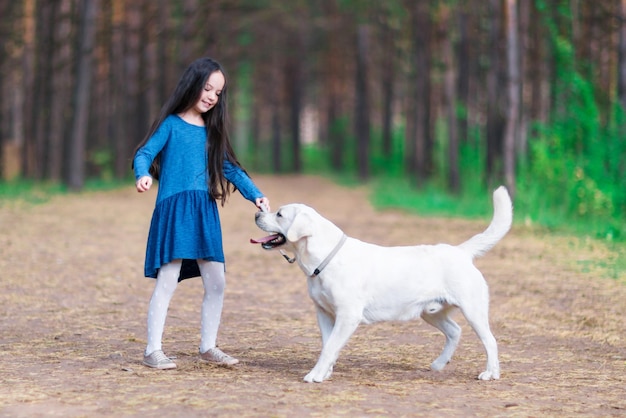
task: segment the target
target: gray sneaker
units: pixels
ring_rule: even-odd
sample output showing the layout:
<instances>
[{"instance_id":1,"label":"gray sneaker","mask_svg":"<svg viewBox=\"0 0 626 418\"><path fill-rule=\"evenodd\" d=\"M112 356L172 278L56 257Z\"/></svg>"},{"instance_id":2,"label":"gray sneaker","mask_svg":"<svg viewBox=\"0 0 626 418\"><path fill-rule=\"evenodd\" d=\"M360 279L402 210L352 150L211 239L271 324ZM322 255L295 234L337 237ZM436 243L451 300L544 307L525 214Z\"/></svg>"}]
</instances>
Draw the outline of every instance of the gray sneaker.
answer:
<instances>
[{"instance_id":1,"label":"gray sneaker","mask_svg":"<svg viewBox=\"0 0 626 418\"><path fill-rule=\"evenodd\" d=\"M239 363L239 360L224 353L219 348L215 347L210 349L203 353L200 353L200 358L205 361L216 363L222 365L226 365L231 366Z\"/></svg>"},{"instance_id":2,"label":"gray sneaker","mask_svg":"<svg viewBox=\"0 0 626 418\"><path fill-rule=\"evenodd\" d=\"M178 366L168 357L164 354L162 350L157 350L146 356L144 354L143 364L149 367L154 368L161 370L170 369L174 369Z\"/></svg>"}]
</instances>

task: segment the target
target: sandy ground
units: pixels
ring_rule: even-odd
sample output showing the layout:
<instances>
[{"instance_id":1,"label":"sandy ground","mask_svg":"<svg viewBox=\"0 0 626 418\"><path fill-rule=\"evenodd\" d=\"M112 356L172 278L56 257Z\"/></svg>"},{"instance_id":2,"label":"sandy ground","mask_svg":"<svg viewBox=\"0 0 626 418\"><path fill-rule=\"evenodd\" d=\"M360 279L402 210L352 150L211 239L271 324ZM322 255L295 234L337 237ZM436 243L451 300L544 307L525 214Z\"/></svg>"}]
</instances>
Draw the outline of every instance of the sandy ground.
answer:
<instances>
[{"instance_id":1,"label":"sandy ground","mask_svg":"<svg viewBox=\"0 0 626 418\"><path fill-rule=\"evenodd\" d=\"M486 383L475 379L486 361L481 344L459 314L464 335L452 362L441 372L431 372L428 367L443 345L443 336L421 321L385 323L360 327L341 354L331 379L321 384L305 384L302 379L315 363L321 347L313 307L307 295L305 278L296 266L287 264L277 252L268 252L248 243L249 238L263 236L253 223L255 208L236 193L221 212L227 263L227 290L219 341L220 347L242 361L231 369L199 362L197 355L202 284L197 278L181 283L171 304L164 340L166 354L177 357L177 370L156 371L140 365L145 342L145 314L154 282L143 277L143 257L155 192L138 195L130 184L125 190L58 196L39 206L13 201L0 203L0 417L101 417L120 416L162 417L251 416L274 417L319 416L521 416L626 416L626 283L609 277L601 267L612 255L594 242L543 233L517 225L497 247L477 262L491 287L491 327L499 343L502 378ZM399 211L376 212L368 203L367 188L345 189L318 177L255 177L255 181L272 200L273 207L292 202L307 203L355 237L383 245L399 245L446 242L456 244L483 230L487 222L412 216Z\"/></svg>"}]
</instances>

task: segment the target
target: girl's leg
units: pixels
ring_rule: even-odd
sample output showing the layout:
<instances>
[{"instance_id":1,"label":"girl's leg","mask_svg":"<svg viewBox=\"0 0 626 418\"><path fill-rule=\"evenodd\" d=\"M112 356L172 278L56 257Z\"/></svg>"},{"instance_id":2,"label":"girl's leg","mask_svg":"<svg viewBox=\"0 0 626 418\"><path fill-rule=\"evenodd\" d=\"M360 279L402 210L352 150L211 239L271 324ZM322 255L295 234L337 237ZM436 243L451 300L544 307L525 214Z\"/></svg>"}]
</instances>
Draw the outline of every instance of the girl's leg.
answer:
<instances>
[{"instance_id":1,"label":"girl's leg","mask_svg":"<svg viewBox=\"0 0 626 418\"><path fill-rule=\"evenodd\" d=\"M238 360L222 352L216 345L217 335L220 323L224 297L225 281L224 264L219 262L212 262L200 259L197 260L203 282L204 290L204 294L201 312L201 340L199 350L202 359L223 364L232 365L238 363Z\"/></svg>"},{"instance_id":2,"label":"girl's leg","mask_svg":"<svg viewBox=\"0 0 626 418\"><path fill-rule=\"evenodd\" d=\"M222 313L225 284L224 264L219 262L211 262L200 259L198 263L203 281L204 291L201 314L201 335L200 352L206 352L207 350L216 346L217 335Z\"/></svg>"},{"instance_id":3,"label":"girl's leg","mask_svg":"<svg viewBox=\"0 0 626 418\"><path fill-rule=\"evenodd\" d=\"M147 320L147 345L145 353L146 356L156 351L162 351L162 337L166 318L170 301L178 284L178 279L182 263L182 260L178 259L164 265L159 269L154 290L150 301Z\"/></svg>"}]
</instances>

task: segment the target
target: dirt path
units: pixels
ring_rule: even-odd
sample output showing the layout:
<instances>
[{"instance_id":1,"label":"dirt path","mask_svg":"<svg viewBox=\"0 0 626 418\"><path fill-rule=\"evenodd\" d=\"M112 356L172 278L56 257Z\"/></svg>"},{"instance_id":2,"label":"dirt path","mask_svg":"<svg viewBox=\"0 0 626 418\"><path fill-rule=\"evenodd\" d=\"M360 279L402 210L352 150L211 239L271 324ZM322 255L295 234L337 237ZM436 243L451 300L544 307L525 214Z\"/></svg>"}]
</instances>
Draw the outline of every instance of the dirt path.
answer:
<instances>
[{"instance_id":1,"label":"dirt path","mask_svg":"<svg viewBox=\"0 0 626 418\"><path fill-rule=\"evenodd\" d=\"M492 329L499 343L502 379L485 383L475 380L486 359L476 337L459 315L464 335L452 362L441 372L432 372L427 368L442 346L442 335L420 321L361 326L341 354L331 380L320 384L304 384L302 378L316 362L320 347L314 312L301 271L277 255L248 244L249 238L263 235L253 223L254 207L236 194L222 213L227 266L227 293L219 341L221 348L243 360L239 366L229 369L200 363L197 358L202 287L199 280L183 281L172 302L164 342L166 352L177 357L178 370L159 373L139 364L145 343L145 313L153 282L142 277L143 253L155 195L139 195L130 187L126 190L55 197L46 204L33 206L12 202L0 204L0 417L223 416L626 416L626 285L602 277L598 272L580 273L582 264L608 256L601 249L574 239L542 235L518 226L490 253L478 262L490 285ZM367 202L366 189L344 189L318 177L256 177L256 181L276 206L297 201L309 204L355 237L380 244L458 243L485 228L486 222L423 218L392 211L376 213Z\"/></svg>"}]
</instances>

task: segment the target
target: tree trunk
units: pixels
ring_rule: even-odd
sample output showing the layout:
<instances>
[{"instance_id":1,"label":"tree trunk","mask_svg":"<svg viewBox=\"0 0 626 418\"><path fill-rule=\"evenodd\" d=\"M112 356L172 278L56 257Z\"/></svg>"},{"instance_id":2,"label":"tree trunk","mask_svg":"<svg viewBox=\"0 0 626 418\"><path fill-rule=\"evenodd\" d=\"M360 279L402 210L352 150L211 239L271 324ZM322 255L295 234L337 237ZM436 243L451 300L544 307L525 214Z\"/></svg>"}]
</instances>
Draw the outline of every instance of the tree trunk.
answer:
<instances>
[{"instance_id":1,"label":"tree trunk","mask_svg":"<svg viewBox=\"0 0 626 418\"><path fill-rule=\"evenodd\" d=\"M468 122L469 100L470 68L470 43L468 27L468 20L467 3L461 2L458 6L458 29L457 62L457 97L456 97L458 133L459 142L465 143L468 139Z\"/></svg>"},{"instance_id":2,"label":"tree trunk","mask_svg":"<svg viewBox=\"0 0 626 418\"><path fill-rule=\"evenodd\" d=\"M541 24L541 17L539 12L534 6L531 10L530 26L531 40L532 44L528 52L528 72L533 75L530 80L530 101L529 118L545 124L548 121L550 109L550 83L551 77L550 69L551 67L547 44L544 40L548 37L547 31Z\"/></svg>"},{"instance_id":3,"label":"tree trunk","mask_svg":"<svg viewBox=\"0 0 626 418\"><path fill-rule=\"evenodd\" d=\"M292 70L287 75L287 80L290 85L289 89L290 91L290 111L289 115L290 121L290 134L292 146L293 170L297 173L302 172L301 140L300 123L300 119L302 111L303 93L301 69L301 60L297 60L289 66Z\"/></svg>"},{"instance_id":4,"label":"tree trunk","mask_svg":"<svg viewBox=\"0 0 626 418\"><path fill-rule=\"evenodd\" d=\"M527 1L522 1L519 5L520 9L519 24L519 42L520 94L520 109L517 142L517 151L518 157L522 162L526 162L528 155L528 127L530 119L529 113L530 93L529 85L530 87L533 76L528 70L529 66L526 51L529 51L530 39L529 29L531 14L531 4Z\"/></svg>"},{"instance_id":5,"label":"tree trunk","mask_svg":"<svg viewBox=\"0 0 626 418\"><path fill-rule=\"evenodd\" d=\"M327 137L325 141L330 151L330 159L331 167L336 171L342 170L344 166L345 140L341 125L341 108L342 86L343 71L342 70L342 53L341 46L338 41L341 37L341 18L337 9L337 5L335 0L325 0L324 6L328 19L330 28L327 35L327 41L328 47L325 54L326 62L324 69L325 82L328 89L326 109L326 129Z\"/></svg>"},{"instance_id":6,"label":"tree trunk","mask_svg":"<svg viewBox=\"0 0 626 418\"><path fill-rule=\"evenodd\" d=\"M12 180L24 175L24 162L23 158L24 138L24 87L19 69L22 67L16 64L13 70L8 72L7 82L5 82L3 95L7 106L3 109L2 126L3 137L0 141L2 148L0 152L2 159L0 163L1 169L1 178L5 180Z\"/></svg>"},{"instance_id":7,"label":"tree trunk","mask_svg":"<svg viewBox=\"0 0 626 418\"><path fill-rule=\"evenodd\" d=\"M501 16L500 0L489 0L489 21L490 25L488 37L489 53L489 66L487 74L487 111L486 134L487 143L486 156L486 172L488 184L491 184L500 180L495 180L501 176L501 171L498 163L501 157L502 147L503 118L501 112L502 107L500 98L502 90L501 81L501 69L500 50L501 28L500 22Z\"/></svg>"},{"instance_id":8,"label":"tree trunk","mask_svg":"<svg viewBox=\"0 0 626 418\"><path fill-rule=\"evenodd\" d=\"M70 95L72 82L71 77L72 59L71 36L72 27L71 18L71 0L62 0L58 2L54 19L56 23L54 39L56 53L53 57L52 87L53 91L51 106L48 157L48 178L53 181L61 181L63 177L63 159L65 147L66 129L70 121L68 109L71 105Z\"/></svg>"},{"instance_id":9,"label":"tree trunk","mask_svg":"<svg viewBox=\"0 0 626 418\"><path fill-rule=\"evenodd\" d=\"M281 128L280 105L278 99L274 98L272 101L272 169L274 173L282 173L282 163Z\"/></svg>"},{"instance_id":10,"label":"tree trunk","mask_svg":"<svg viewBox=\"0 0 626 418\"><path fill-rule=\"evenodd\" d=\"M290 52L287 53L287 60L285 68L285 78L287 85L287 96L289 104L289 121L290 137L292 145L293 172L302 173L301 137L300 122L304 98L304 65L306 58L305 43L303 39L303 34L296 30L292 30L287 43Z\"/></svg>"},{"instance_id":11,"label":"tree trunk","mask_svg":"<svg viewBox=\"0 0 626 418\"><path fill-rule=\"evenodd\" d=\"M0 21L0 69L0 179L13 180L22 174L22 150L24 139L24 108L23 104L24 96L24 84L22 80L26 70L22 65L24 49L22 46L24 33L23 26L24 20L17 17L24 6L21 2L16 2L12 0L0 0L0 15L4 17Z\"/></svg>"},{"instance_id":12,"label":"tree trunk","mask_svg":"<svg viewBox=\"0 0 626 418\"><path fill-rule=\"evenodd\" d=\"M173 69L176 66L171 65L172 59L169 53L171 49L172 38L171 20L170 16L171 12L171 2L168 0L157 0L158 8L158 20L159 25L158 38L158 65L162 75L162 79L158 87L158 103L161 105L165 103L176 83L176 75Z\"/></svg>"},{"instance_id":13,"label":"tree trunk","mask_svg":"<svg viewBox=\"0 0 626 418\"><path fill-rule=\"evenodd\" d=\"M121 97L124 102L124 111L120 116L120 122L124 123L126 137L122 138L118 157L129 162L133 148L131 144L137 144L143 137L147 129L140 116L146 110L141 107L142 89L144 74L141 73L140 60L143 49L141 42L141 32L143 20L141 2L135 1L131 2L122 2L124 9L124 36L123 45L127 48L123 52L123 78L120 86L122 95ZM124 172L117 173L123 176Z\"/></svg>"},{"instance_id":14,"label":"tree trunk","mask_svg":"<svg viewBox=\"0 0 626 418\"><path fill-rule=\"evenodd\" d=\"M0 20L0 39L2 40L0 43L0 173L2 173L3 167L3 147L6 137L6 127L5 122L7 119L5 112L5 103L6 99L5 90L5 82L8 64L9 48L8 44L10 43L9 37L14 35L11 29L11 23L13 20L11 5L16 3L11 0L0 0L0 16L4 16L4 19Z\"/></svg>"},{"instance_id":15,"label":"tree trunk","mask_svg":"<svg viewBox=\"0 0 626 418\"><path fill-rule=\"evenodd\" d=\"M126 120L127 106L131 105L127 103L125 95L126 83L124 60L124 25L125 17L124 0L112 0L112 10L111 17L112 21L111 64L111 85L113 90L111 108L111 114L112 116L111 125L114 159L114 176L119 179L124 177L129 169L129 163L127 149L129 148L128 144L136 145L140 142L141 138L133 138L128 135Z\"/></svg>"},{"instance_id":16,"label":"tree trunk","mask_svg":"<svg viewBox=\"0 0 626 418\"><path fill-rule=\"evenodd\" d=\"M369 168L370 128L369 123L370 119L368 77L368 44L369 28L363 25L359 27L357 32L356 65L355 85L356 89L355 102L355 128L357 148L357 166L359 179L363 181L368 179L370 174Z\"/></svg>"},{"instance_id":17,"label":"tree trunk","mask_svg":"<svg viewBox=\"0 0 626 418\"><path fill-rule=\"evenodd\" d=\"M618 71L618 97L623 109L626 110L626 0L620 0L619 9L620 18L619 33L619 42Z\"/></svg>"},{"instance_id":18,"label":"tree trunk","mask_svg":"<svg viewBox=\"0 0 626 418\"><path fill-rule=\"evenodd\" d=\"M413 145L408 149L413 149L414 175L419 186L428 178L432 168L432 159L431 110L430 102L431 84L430 80L431 60L431 32L430 0L426 1L410 1L413 25L413 40L412 44L415 73L413 98L409 99L414 102L414 114L406 116L413 119L413 124L415 131L415 135L413 139Z\"/></svg>"},{"instance_id":19,"label":"tree trunk","mask_svg":"<svg viewBox=\"0 0 626 418\"><path fill-rule=\"evenodd\" d=\"M196 58L197 53L194 47L196 39L194 39L197 29L197 18L198 0L183 0L183 16L181 28L182 37L180 45L180 53L179 62L181 70L180 73Z\"/></svg>"},{"instance_id":20,"label":"tree trunk","mask_svg":"<svg viewBox=\"0 0 626 418\"><path fill-rule=\"evenodd\" d=\"M81 1L80 23L77 77L74 96L75 108L70 143L68 186L75 191L81 190L84 185L85 177L86 138L88 125L92 70L92 56L96 30L95 19L99 6L99 0L85 0Z\"/></svg>"},{"instance_id":21,"label":"tree trunk","mask_svg":"<svg viewBox=\"0 0 626 418\"><path fill-rule=\"evenodd\" d=\"M506 123L504 141L504 167L505 183L512 197L515 197L516 138L518 126L520 96L519 51L518 28L517 5L517 0L506 0L505 12L507 40L507 84L508 108Z\"/></svg>"},{"instance_id":22,"label":"tree trunk","mask_svg":"<svg viewBox=\"0 0 626 418\"><path fill-rule=\"evenodd\" d=\"M282 112L283 95L284 90L281 85L281 81L284 74L281 70L280 61L280 55L277 50L273 50L267 60L271 63L269 70L270 72L269 76L270 84L275 87L274 93L268 96L269 103L271 108L271 155L272 169L274 173L279 173L283 172L282 157ZM278 37L273 33L274 37L272 39L275 41ZM265 88L269 86L262 86Z\"/></svg>"},{"instance_id":23,"label":"tree trunk","mask_svg":"<svg viewBox=\"0 0 626 418\"><path fill-rule=\"evenodd\" d=\"M53 33L53 10L55 5L51 2L44 2L38 5L36 15L36 42L35 83L34 96L36 100L36 109L32 115L35 128L31 140L32 164L30 176L40 181L44 178L48 163L47 152L51 105L51 77L53 73L52 62L54 56Z\"/></svg>"},{"instance_id":24,"label":"tree trunk","mask_svg":"<svg viewBox=\"0 0 626 418\"><path fill-rule=\"evenodd\" d=\"M336 171L341 171L344 166L345 141L344 134L341 124L341 119L339 116L339 98L335 95L331 93L328 99L326 121L327 119L327 138L326 140L329 145L330 151L331 167Z\"/></svg>"},{"instance_id":25,"label":"tree trunk","mask_svg":"<svg viewBox=\"0 0 626 418\"><path fill-rule=\"evenodd\" d=\"M23 47L23 74L22 78L23 86L21 93L23 93L23 105L17 110L20 114L16 115L21 121L22 132L23 136L22 150L22 161L23 175L26 177L32 177L35 163L33 157L34 119L35 103L33 94L35 81L35 47L36 43L35 28L35 0L24 0L23 13L24 24Z\"/></svg>"},{"instance_id":26,"label":"tree trunk","mask_svg":"<svg viewBox=\"0 0 626 418\"><path fill-rule=\"evenodd\" d=\"M263 160L261 153L262 153L260 145L261 131L261 116L260 114L261 110L258 105L256 100L253 99L251 109L252 112L250 126L250 153L251 163L253 167L259 167Z\"/></svg>"},{"instance_id":27,"label":"tree trunk","mask_svg":"<svg viewBox=\"0 0 626 418\"><path fill-rule=\"evenodd\" d=\"M388 11L383 19L381 30L382 30L383 53L382 74L382 153L385 159L390 159L392 154L392 143L394 88L395 66L396 68L395 57L394 33L390 25Z\"/></svg>"},{"instance_id":28,"label":"tree trunk","mask_svg":"<svg viewBox=\"0 0 626 418\"><path fill-rule=\"evenodd\" d=\"M141 118L139 124L147 129L157 117L160 109L163 104L160 97L158 85L164 82L163 70L158 61L158 51L159 45L158 40L159 28L155 25L149 24L142 27L142 43L143 47L142 56L141 72L144 76L144 81L141 93L143 106L144 111L140 112ZM150 22L157 21L159 12L157 3L152 1L146 1L143 6L143 12L146 21Z\"/></svg>"},{"instance_id":29,"label":"tree trunk","mask_svg":"<svg viewBox=\"0 0 626 418\"><path fill-rule=\"evenodd\" d=\"M458 123L456 116L456 72L454 60L454 48L452 38L454 30L451 24L452 20L450 16L451 12L449 6L445 3L441 5L440 15L442 20L443 38L442 53L445 67L443 88L444 92L444 103L447 122L448 134L448 188L454 193L458 193L460 189L459 158Z\"/></svg>"},{"instance_id":30,"label":"tree trunk","mask_svg":"<svg viewBox=\"0 0 626 418\"><path fill-rule=\"evenodd\" d=\"M6 70L5 66L8 60L8 48L6 45L8 37L11 32L8 27L8 23L4 19L0 21L0 39L4 40L0 44L0 180L7 178L6 166L10 164L7 157L8 149L7 144L9 143L5 121L8 119L5 110L5 104L7 97L5 87ZM3 17L10 16L10 4L8 0L0 0L0 13Z\"/></svg>"}]
</instances>

